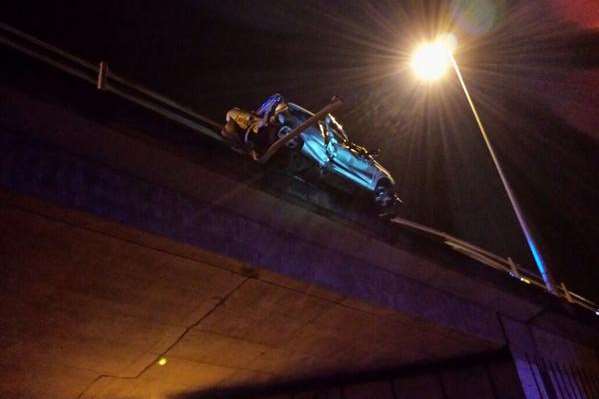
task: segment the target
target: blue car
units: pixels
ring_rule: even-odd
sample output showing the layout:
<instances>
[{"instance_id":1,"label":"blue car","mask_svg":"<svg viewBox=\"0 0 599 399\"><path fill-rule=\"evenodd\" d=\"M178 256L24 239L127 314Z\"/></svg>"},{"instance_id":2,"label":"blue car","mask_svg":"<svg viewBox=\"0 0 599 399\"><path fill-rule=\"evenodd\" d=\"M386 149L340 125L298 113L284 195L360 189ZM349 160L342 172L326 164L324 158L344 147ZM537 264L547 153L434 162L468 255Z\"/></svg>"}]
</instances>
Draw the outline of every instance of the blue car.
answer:
<instances>
[{"instance_id":1,"label":"blue car","mask_svg":"<svg viewBox=\"0 0 599 399\"><path fill-rule=\"evenodd\" d=\"M353 143L349 138L340 123L329 113L321 120L306 129L296 138L288 142L287 146L289 150L299 152L304 156L318 165L324 173L332 173L373 193L375 203L382 208L387 208L401 201L395 194L395 181L391 175L375 158L376 154L372 154L363 147ZM276 118L279 126L277 136L283 137L314 114L298 105L293 103L287 103L287 110L278 114Z\"/></svg>"}]
</instances>

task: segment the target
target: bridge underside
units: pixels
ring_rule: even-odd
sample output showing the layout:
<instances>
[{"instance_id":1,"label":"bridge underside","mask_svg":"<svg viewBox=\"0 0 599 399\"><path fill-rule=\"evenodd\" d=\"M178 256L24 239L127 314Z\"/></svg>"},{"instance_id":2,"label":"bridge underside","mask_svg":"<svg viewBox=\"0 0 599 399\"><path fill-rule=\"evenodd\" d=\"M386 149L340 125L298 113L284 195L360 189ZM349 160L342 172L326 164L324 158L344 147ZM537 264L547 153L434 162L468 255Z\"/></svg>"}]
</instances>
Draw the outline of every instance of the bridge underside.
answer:
<instances>
[{"instance_id":1,"label":"bridge underside","mask_svg":"<svg viewBox=\"0 0 599 399\"><path fill-rule=\"evenodd\" d=\"M441 245L370 219L361 212L335 214L312 208L308 196L328 192L323 190L290 196L294 182L283 180L284 190L272 189L270 173L206 139L184 144L191 134L124 103L70 84L56 88L66 99L38 95L38 89L0 88L0 256L2 271L0 282L0 341L4 350L0 362L0 397L53 398L92 398L201 397L217 390L244 392L254 386L282 386L317 379L340 382L341 376L391 375L389 370L423 370L442 366L449 359L478 359L508 353L511 370L483 388L466 393L463 389L482 386L464 378L494 374L486 364L475 372L444 378L443 393L429 394L426 387L439 386L439 373L423 380L416 391L402 388L411 398L467 398L522 397L522 385L530 398L547 397L543 390L558 380L542 368L564 369L561 379L579 387L592 386L589 378L579 381L569 366L579 367L583 376L597 374L597 323L567 304L453 252ZM354 396L346 392L345 398L386 397L371 387ZM501 387L515 387L511 394L497 396ZM521 383L512 379L516 367ZM323 194L321 204L334 198Z\"/></svg>"},{"instance_id":2,"label":"bridge underside","mask_svg":"<svg viewBox=\"0 0 599 399\"><path fill-rule=\"evenodd\" d=\"M3 397L56 398L75 397L85 391L85 397L114 398L145 397L149 394L161 397L197 390L280 383L291 380L431 362L494 350L498 345L392 311L383 309L260 269L251 269L242 263L79 212L67 211L33 199L2 192L0 253L5 262L1 298L3 355L0 388ZM163 353L168 362L162 367L155 362Z\"/></svg>"}]
</instances>

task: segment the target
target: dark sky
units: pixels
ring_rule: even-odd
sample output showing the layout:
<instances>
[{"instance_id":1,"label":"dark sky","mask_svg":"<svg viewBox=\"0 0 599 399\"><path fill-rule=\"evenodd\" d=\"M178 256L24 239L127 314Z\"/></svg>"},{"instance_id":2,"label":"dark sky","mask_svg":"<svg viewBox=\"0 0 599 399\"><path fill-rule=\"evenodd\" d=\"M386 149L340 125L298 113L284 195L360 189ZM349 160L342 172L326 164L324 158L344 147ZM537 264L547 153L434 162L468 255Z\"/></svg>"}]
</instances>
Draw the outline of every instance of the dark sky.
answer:
<instances>
[{"instance_id":1,"label":"dark sky","mask_svg":"<svg viewBox=\"0 0 599 399\"><path fill-rule=\"evenodd\" d=\"M542 249L558 280L587 295L599 300L599 245L598 207L599 191L599 14L592 1L549 0L359 1L323 0L292 1L190 0L173 2L130 0L47 2L24 0L0 6L3 21L91 61L107 60L112 70L177 100L212 118L221 119L229 106L255 107L260 100L277 90L294 101L316 110L335 94L343 96L348 106L338 114L352 138L370 148L381 148L381 160L395 176L410 218L449 232L524 264L532 264L514 217L456 79L450 75L434 87L417 83L406 64L416 43L441 31L454 31L460 44L456 55L469 88Z\"/></svg>"}]
</instances>

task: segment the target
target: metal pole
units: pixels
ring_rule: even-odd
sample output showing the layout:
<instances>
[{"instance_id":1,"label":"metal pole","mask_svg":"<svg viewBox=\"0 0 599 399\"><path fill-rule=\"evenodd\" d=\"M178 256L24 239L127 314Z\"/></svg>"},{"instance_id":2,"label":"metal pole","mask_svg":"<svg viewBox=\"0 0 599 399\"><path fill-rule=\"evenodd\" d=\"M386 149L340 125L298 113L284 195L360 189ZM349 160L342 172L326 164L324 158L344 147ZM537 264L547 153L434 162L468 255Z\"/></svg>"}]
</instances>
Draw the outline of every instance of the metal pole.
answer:
<instances>
[{"instance_id":1,"label":"metal pole","mask_svg":"<svg viewBox=\"0 0 599 399\"><path fill-rule=\"evenodd\" d=\"M512 190L503 172L503 170L492 146L490 141L463 79L461 72L454 57L450 53L450 58L453 66L479 128L481 134L492 159L511 204L519 224L525 237L539 271L545 283L547 289L552 293L556 293L552 277L546 266L542 256L536 245L522 211Z\"/></svg>"}]
</instances>

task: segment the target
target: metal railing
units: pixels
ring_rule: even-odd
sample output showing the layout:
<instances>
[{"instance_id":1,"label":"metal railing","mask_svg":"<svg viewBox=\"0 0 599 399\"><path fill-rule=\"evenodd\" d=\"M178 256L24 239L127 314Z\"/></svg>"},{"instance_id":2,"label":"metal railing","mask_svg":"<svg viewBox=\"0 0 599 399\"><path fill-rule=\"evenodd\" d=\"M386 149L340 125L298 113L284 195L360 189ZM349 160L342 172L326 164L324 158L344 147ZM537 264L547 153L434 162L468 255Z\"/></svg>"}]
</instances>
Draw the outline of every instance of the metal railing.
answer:
<instances>
[{"instance_id":1,"label":"metal railing","mask_svg":"<svg viewBox=\"0 0 599 399\"><path fill-rule=\"evenodd\" d=\"M510 258L504 258L490 252L479 247L443 232L402 218L396 217L391 220L393 223L398 224L416 231L423 232L438 239L453 249L481 263L506 273L526 284L533 285L543 289L550 293L541 277L517 264ZM599 316L599 310L596 304L585 298L568 290L564 283L561 283L559 287L555 287L554 294L570 302L578 305L594 312Z\"/></svg>"},{"instance_id":2,"label":"metal railing","mask_svg":"<svg viewBox=\"0 0 599 399\"><path fill-rule=\"evenodd\" d=\"M203 134L217 140L222 141L219 131L222 125L160 94L111 72L105 63L101 62L97 65L81 59L10 26L0 22L0 42L25 54L55 67L69 74L91 83L101 90L105 90L181 124L196 132ZM452 249L465 255L480 263L506 273L526 284L536 286L550 293L541 277L515 263L509 258L504 258L448 234L411 221L396 217L391 222L425 234L439 240ZM595 303L569 290L562 282L553 293L565 300L589 310L599 316L599 308Z\"/></svg>"},{"instance_id":3,"label":"metal railing","mask_svg":"<svg viewBox=\"0 0 599 399\"><path fill-rule=\"evenodd\" d=\"M214 130L220 130L222 125L185 107L166 97L128 80L112 72L107 68L103 71L101 67L102 63L96 65L68 53L12 27L4 23L0 23L0 43L18 50L27 55L51 65L69 74L96 85L100 90L105 90L177 122L193 130L221 141L221 136Z\"/></svg>"}]
</instances>

